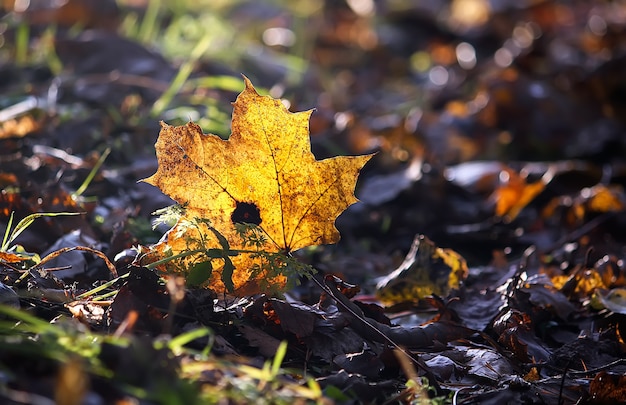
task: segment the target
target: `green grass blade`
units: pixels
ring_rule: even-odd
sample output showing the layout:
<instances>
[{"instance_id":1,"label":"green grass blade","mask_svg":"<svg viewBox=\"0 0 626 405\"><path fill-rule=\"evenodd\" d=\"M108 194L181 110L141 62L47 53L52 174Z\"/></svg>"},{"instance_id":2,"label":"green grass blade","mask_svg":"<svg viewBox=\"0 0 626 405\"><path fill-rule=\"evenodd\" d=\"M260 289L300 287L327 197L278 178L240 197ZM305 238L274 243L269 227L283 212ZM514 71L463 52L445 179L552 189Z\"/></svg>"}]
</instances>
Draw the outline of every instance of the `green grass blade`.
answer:
<instances>
[{"instance_id":1,"label":"green grass blade","mask_svg":"<svg viewBox=\"0 0 626 405\"><path fill-rule=\"evenodd\" d=\"M14 212L12 211L7 224L2 242L2 244L0 247L0 252L4 252L8 249L9 241L10 229L11 229L14 216Z\"/></svg>"},{"instance_id":2,"label":"green grass blade","mask_svg":"<svg viewBox=\"0 0 626 405\"><path fill-rule=\"evenodd\" d=\"M148 43L151 39L155 38L155 30L159 28L157 22L161 6L161 0L149 0L138 34L138 38L140 42L144 43Z\"/></svg>"},{"instance_id":3,"label":"green grass blade","mask_svg":"<svg viewBox=\"0 0 626 405\"><path fill-rule=\"evenodd\" d=\"M167 345L170 350L175 353L181 353L185 345L194 340L201 338L205 336L212 336L212 331L208 328L202 327L181 334L173 338L169 341Z\"/></svg>"},{"instance_id":4,"label":"green grass blade","mask_svg":"<svg viewBox=\"0 0 626 405\"><path fill-rule=\"evenodd\" d=\"M78 189L73 193L72 197L75 198L82 195L89 185L104 162L110 153L112 148L107 148L100 157L92 169L89 174Z\"/></svg>"},{"instance_id":5,"label":"green grass blade","mask_svg":"<svg viewBox=\"0 0 626 405\"><path fill-rule=\"evenodd\" d=\"M35 333L41 333L45 332L52 333L56 333L56 327L43 319L38 318L26 312L6 305L0 304L0 313L15 320L23 323L23 327L29 331Z\"/></svg>"},{"instance_id":6,"label":"green grass blade","mask_svg":"<svg viewBox=\"0 0 626 405\"><path fill-rule=\"evenodd\" d=\"M228 91L237 92L241 92L243 88L242 82L240 77L230 76L207 76L199 78L189 80L186 86L193 89L199 88L218 89Z\"/></svg>"},{"instance_id":7,"label":"green grass blade","mask_svg":"<svg viewBox=\"0 0 626 405\"><path fill-rule=\"evenodd\" d=\"M76 297L77 300L86 299L86 298L106 289L112 286L120 280L127 278L130 274L130 272L125 274L124 274L114 279L100 285L96 287L77 296Z\"/></svg>"},{"instance_id":8,"label":"green grass blade","mask_svg":"<svg viewBox=\"0 0 626 405\"><path fill-rule=\"evenodd\" d=\"M211 38L207 36L200 40L192 51L189 60L182 64L176 76L169 87L154 104L150 114L153 116L159 116L170 103L173 98L183 86L192 72L194 66L197 61L208 49L211 43Z\"/></svg>"},{"instance_id":9,"label":"green grass blade","mask_svg":"<svg viewBox=\"0 0 626 405\"><path fill-rule=\"evenodd\" d=\"M7 245L11 244L14 240L34 222L37 218L46 217L66 216L70 216L81 215L82 213L78 212L74 213L68 212L61 212L59 213L37 213L31 214L24 218L19 222L11 233ZM4 249L4 243L3 246Z\"/></svg>"},{"instance_id":10,"label":"green grass blade","mask_svg":"<svg viewBox=\"0 0 626 405\"><path fill-rule=\"evenodd\" d=\"M22 22L18 26L15 39L15 61L18 66L23 66L27 64L28 60L28 56L30 33L30 27L26 22Z\"/></svg>"},{"instance_id":11,"label":"green grass blade","mask_svg":"<svg viewBox=\"0 0 626 405\"><path fill-rule=\"evenodd\" d=\"M271 371L272 376L276 376L279 375L280 367L286 355L288 344L286 341L281 341L278 347L275 355L272 362Z\"/></svg>"}]
</instances>

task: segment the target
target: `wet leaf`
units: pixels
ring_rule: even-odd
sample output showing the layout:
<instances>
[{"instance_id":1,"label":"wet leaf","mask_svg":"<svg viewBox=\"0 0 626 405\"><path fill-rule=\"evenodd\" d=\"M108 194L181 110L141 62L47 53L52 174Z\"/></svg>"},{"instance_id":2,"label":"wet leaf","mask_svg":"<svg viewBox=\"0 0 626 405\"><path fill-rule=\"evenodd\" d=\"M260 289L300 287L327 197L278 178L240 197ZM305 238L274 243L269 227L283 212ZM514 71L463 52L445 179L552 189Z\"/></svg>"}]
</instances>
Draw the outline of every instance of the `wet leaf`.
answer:
<instances>
[{"instance_id":1,"label":"wet leaf","mask_svg":"<svg viewBox=\"0 0 626 405\"><path fill-rule=\"evenodd\" d=\"M292 113L278 100L259 95L249 80L245 79L246 87L234 104L231 137L226 141L215 135L204 135L199 126L193 123L175 128L164 123L156 146L159 167L155 174L144 181L156 186L187 209L171 232L167 242L157 247L157 252L176 254L201 247L218 247L222 244L206 222L228 241L232 249L250 249L235 225L242 223L254 224L260 231L263 238L256 247L259 251L287 253L307 246L336 243L340 237L334 223L338 215L357 200L353 193L358 173L371 156L336 157L318 161L311 152L308 127L311 111ZM240 254L229 258L234 266L231 286L229 277L224 277L223 270L215 266L210 285L217 289L237 290L238 294L253 294L263 289L258 286L260 280L279 286L286 282L281 274L268 281L261 256L253 254ZM168 270L185 271L185 266L205 260L199 255L190 257L177 267L170 266ZM199 218L203 222L195 224Z\"/></svg>"}]
</instances>

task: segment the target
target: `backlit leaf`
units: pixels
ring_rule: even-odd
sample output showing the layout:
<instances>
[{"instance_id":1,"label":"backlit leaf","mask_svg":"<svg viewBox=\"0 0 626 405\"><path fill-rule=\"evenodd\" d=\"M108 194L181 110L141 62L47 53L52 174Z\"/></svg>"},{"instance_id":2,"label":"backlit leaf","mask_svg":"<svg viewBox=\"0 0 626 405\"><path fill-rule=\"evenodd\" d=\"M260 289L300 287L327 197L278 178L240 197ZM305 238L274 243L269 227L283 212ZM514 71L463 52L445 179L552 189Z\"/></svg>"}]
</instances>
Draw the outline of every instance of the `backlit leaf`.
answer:
<instances>
[{"instance_id":1,"label":"backlit leaf","mask_svg":"<svg viewBox=\"0 0 626 405\"><path fill-rule=\"evenodd\" d=\"M238 97L234 105L231 137L226 141L215 135L205 135L199 126L191 122L177 128L163 123L156 147L159 166L155 174L144 181L157 187L187 209L176 226L171 230L167 241L154 247L158 257L170 252L175 255L182 252L210 247L223 248L226 240L232 250L248 249L236 227L238 223L256 224L266 237L265 244L254 248L259 251L288 253L306 246L336 243L340 237L334 223L338 215L357 200L353 194L359 171L372 156L336 157L317 161L311 152L308 127L311 111L292 113L278 100L258 94L249 80L245 79L246 88ZM259 283L267 283L278 287L286 282L283 276L268 281L263 271L250 280L252 269L264 269L263 256L252 253L224 257L220 269L216 259L210 285L216 289L231 288L240 294L252 294L260 291ZM206 260L201 253L175 263L169 262L167 271L184 272L195 263ZM227 272L232 271L232 285L229 277Z\"/></svg>"}]
</instances>

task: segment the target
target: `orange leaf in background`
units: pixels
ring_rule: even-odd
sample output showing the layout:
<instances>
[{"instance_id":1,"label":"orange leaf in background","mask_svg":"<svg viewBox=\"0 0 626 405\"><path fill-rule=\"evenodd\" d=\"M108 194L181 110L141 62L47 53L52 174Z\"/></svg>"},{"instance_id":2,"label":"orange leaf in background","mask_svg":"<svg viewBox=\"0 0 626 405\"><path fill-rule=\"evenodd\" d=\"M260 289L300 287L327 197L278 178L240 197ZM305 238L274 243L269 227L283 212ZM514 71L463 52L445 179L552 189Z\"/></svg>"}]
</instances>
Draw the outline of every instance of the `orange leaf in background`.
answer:
<instances>
[{"instance_id":1,"label":"orange leaf in background","mask_svg":"<svg viewBox=\"0 0 626 405\"><path fill-rule=\"evenodd\" d=\"M578 225L582 223L588 214L592 214L623 211L626 207L626 199L622 186L598 184L592 187L582 189L576 196L562 196L554 198L542 211L542 215L546 218L555 214L558 207L567 207L567 214L566 218L571 225Z\"/></svg>"},{"instance_id":2,"label":"orange leaf in background","mask_svg":"<svg viewBox=\"0 0 626 405\"><path fill-rule=\"evenodd\" d=\"M589 386L589 392L592 403L618 403L622 402L626 396L626 376L618 374L607 373L606 371L600 371L591 382Z\"/></svg>"},{"instance_id":3,"label":"orange leaf in background","mask_svg":"<svg viewBox=\"0 0 626 405\"><path fill-rule=\"evenodd\" d=\"M0 122L0 139L13 138L21 138L40 129L41 127L41 123L36 121L33 117L29 116L23 116L23 117L11 119L6 121Z\"/></svg>"},{"instance_id":4,"label":"orange leaf in background","mask_svg":"<svg viewBox=\"0 0 626 405\"><path fill-rule=\"evenodd\" d=\"M23 257L17 254L13 253L4 252L0 251L0 263L17 263L28 260L28 258Z\"/></svg>"},{"instance_id":5,"label":"orange leaf in background","mask_svg":"<svg viewBox=\"0 0 626 405\"><path fill-rule=\"evenodd\" d=\"M209 220L212 227L225 237L233 250L246 249L234 223L250 223L258 225L267 239L261 249L265 252L290 252L306 246L335 243L341 238L334 224L337 217L349 206L357 201L353 193L359 171L372 156L337 157L318 161L311 152L308 125L311 111L292 113L278 100L258 94L249 80L245 78L245 88L234 104L232 123L232 134L228 141L214 135L205 135L199 126L191 122L177 128L163 123L156 147L159 166L155 174L144 181L157 187L187 209L168 236L168 240L154 247L158 255L175 254L199 248L193 241L203 240L203 246L221 248L219 238L203 222L188 226L196 219ZM230 257L236 269L233 275L234 291L241 295L260 292L259 281L265 281L275 285L285 285L284 276L268 281L263 273L250 280L251 270L261 259L252 254L241 254ZM220 268L214 268L209 285L218 290L224 290ZM182 267L189 267L207 260L199 256L186 257ZM180 266L166 270L186 271Z\"/></svg>"},{"instance_id":6,"label":"orange leaf in background","mask_svg":"<svg viewBox=\"0 0 626 405\"><path fill-rule=\"evenodd\" d=\"M608 212L618 212L624 210L625 206L624 201L624 193L620 186L615 186L611 187L600 184L595 186L581 191L581 195L584 197L588 197L588 209L593 212L601 213Z\"/></svg>"},{"instance_id":7,"label":"orange leaf in background","mask_svg":"<svg viewBox=\"0 0 626 405\"><path fill-rule=\"evenodd\" d=\"M497 216L504 217L511 221L515 219L524 208L540 193L544 190L546 185L551 181L555 173L555 168L550 167L539 181L528 183L525 176L520 175L511 169L505 168L500 175L501 179L504 178L503 183L499 188L495 190L490 198L496 203L495 212Z\"/></svg>"}]
</instances>

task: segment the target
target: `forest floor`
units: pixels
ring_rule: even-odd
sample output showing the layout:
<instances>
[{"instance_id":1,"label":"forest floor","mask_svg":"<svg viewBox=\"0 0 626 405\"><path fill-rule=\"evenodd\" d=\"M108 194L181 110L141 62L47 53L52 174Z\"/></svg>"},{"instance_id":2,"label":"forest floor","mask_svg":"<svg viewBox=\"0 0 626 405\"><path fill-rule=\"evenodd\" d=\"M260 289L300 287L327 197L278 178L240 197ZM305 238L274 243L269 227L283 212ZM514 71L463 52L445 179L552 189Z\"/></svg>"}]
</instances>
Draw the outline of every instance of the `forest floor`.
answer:
<instances>
[{"instance_id":1,"label":"forest floor","mask_svg":"<svg viewBox=\"0 0 626 405\"><path fill-rule=\"evenodd\" d=\"M69 0L65 2L2 2L0 27L0 277L0 399L9 404L400 403L626 403L626 193L626 4L619 2L453 0L448 2L344 1L308 2ZM309 125L311 147L316 159L376 153L360 172L355 194L359 200L336 219L341 241L290 252L289 260L313 270L284 293L229 294L224 288L200 288L187 274L167 275L142 262L140 252L155 246L173 223L156 223L156 212L175 203L158 188L141 181L158 171L156 146L160 120L176 126L195 121L204 131L228 140L235 99L244 88L243 73L261 94L284 100L292 112L313 110Z\"/></svg>"}]
</instances>

